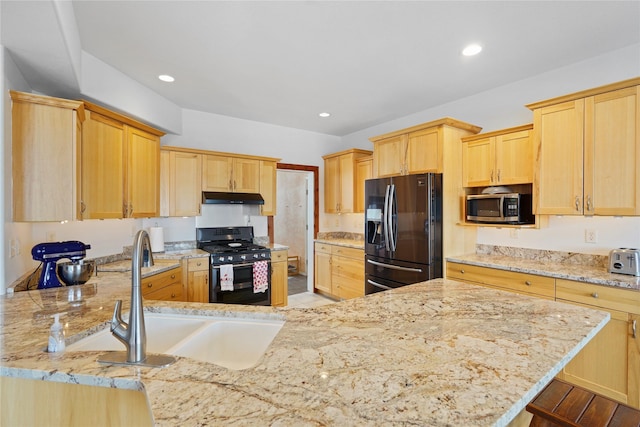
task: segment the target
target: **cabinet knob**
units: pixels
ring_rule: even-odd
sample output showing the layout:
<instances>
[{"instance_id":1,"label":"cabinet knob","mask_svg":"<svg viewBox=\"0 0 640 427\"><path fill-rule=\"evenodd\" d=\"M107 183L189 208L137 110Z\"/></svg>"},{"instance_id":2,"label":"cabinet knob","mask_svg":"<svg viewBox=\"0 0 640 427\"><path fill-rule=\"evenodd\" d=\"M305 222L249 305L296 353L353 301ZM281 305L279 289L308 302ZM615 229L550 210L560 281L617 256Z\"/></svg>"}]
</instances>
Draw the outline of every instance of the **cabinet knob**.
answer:
<instances>
[{"instance_id":1,"label":"cabinet knob","mask_svg":"<svg viewBox=\"0 0 640 427\"><path fill-rule=\"evenodd\" d=\"M175 292L174 294L173 292L171 295L171 298L175 298L176 296Z\"/></svg>"},{"instance_id":2,"label":"cabinet knob","mask_svg":"<svg viewBox=\"0 0 640 427\"><path fill-rule=\"evenodd\" d=\"M466 273L465 272L464 269L461 269L460 272L462 274Z\"/></svg>"},{"instance_id":3,"label":"cabinet knob","mask_svg":"<svg viewBox=\"0 0 640 427\"><path fill-rule=\"evenodd\" d=\"M201 261L200 263L199 261L197 264L198 267L202 265Z\"/></svg>"},{"instance_id":4,"label":"cabinet knob","mask_svg":"<svg viewBox=\"0 0 640 427\"><path fill-rule=\"evenodd\" d=\"M531 286L531 282L527 280L526 282L525 280L525 285L530 286Z\"/></svg>"},{"instance_id":5,"label":"cabinet knob","mask_svg":"<svg viewBox=\"0 0 640 427\"><path fill-rule=\"evenodd\" d=\"M176 275L175 277L175 274L172 274L171 277L171 279L175 279Z\"/></svg>"},{"instance_id":6,"label":"cabinet knob","mask_svg":"<svg viewBox=\"0 0 640 427\"><path fill-rule=\"evenodd\" d=\"M493 183L494 181L494 172L492 168L490 175L490 182Z\"/></svg>"},{"instance_id":7,"label":"cabinet knob","mask_svg":"<svg viewBox=\"0 0 640 427\"><path fill-rule=\"evenodd\" d=\"M589 195L587 195L586 206L587 204L587 211L591 211L592 209L591 196Z\"/></svg>"},{"instance_id":8,"label":"cabinet knob","mask_svg":"<svg viewBox=\"0 0 640 427\"><path fill-rule=\"evenodd\" d=\"M149 288L151 288L153 286L152 283L148 283L147 286Z\"/></svg>"},{"instance_id":9,"label":"cabinet knob","mask_svg":"<svg viewBox=\"0 0 640 427\"><path fill-rule=\"evenodd\" d=\"M636 327L637 321L635 318L632 323L632 336L635 340L636 336Z\"/></svg>"},{"instance_id":10,"label":"cabinet knob","mask_svg":"<svg viewBox=\"0 0 640 427\"><path fill-rule=\"evenodd\" d=\"M599 296L597 292L594 292L590 295L594 298L598 298Z\"/></svg>"},{"instance_id":11,"label":"cabinet knob","mask_svg":"<svg viewBox=\"0 0 640 427\"><path fill-rule=\"evenodd\" d=\"M575 207L576 211L579 211L580 209L580 204L579 197L577 196L575 196Z\"/></svg>"}]
</instances>

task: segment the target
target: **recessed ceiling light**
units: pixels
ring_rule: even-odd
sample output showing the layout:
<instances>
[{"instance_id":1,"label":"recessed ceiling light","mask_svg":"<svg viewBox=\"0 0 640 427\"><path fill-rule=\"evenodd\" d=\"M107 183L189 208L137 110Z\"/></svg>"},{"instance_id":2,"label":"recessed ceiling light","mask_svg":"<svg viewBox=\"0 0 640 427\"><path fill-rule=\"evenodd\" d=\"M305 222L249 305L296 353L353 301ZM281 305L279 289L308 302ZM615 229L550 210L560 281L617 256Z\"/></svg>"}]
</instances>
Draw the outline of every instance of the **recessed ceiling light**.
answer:
<instances>
[{"instance_id":1,"label":"recessed ceiling light","mask_svg":"<svg viewBox=\"0 0 640 427\"><path fill-rule=\"evenodd\" d=\"M470 44L463 49L462 54L465 56L473 56L481 52L483 47L478 44Z\"/></svg>"},{"instance_id":2,"label":"recessed ceiling light","mask_svg":"<svg viewBox=\"0 0 640 427\"><path fill-rule=\"evenodd\" d=\"M327 112L323 112L318 114L320 115L318 116L325 118L330 116L331 114Z\"/></svg>"},{"instance_id":3,"label":"recessed ceiling light","mask_svg":"<svg viewBox=\"0 0 640 427\"><path fill-rule=\"evenodd\" d=\"M158 77L161 81L166 82L174 82L175 78L169 75L159 75Z\"/></svg>"}]
</instances>

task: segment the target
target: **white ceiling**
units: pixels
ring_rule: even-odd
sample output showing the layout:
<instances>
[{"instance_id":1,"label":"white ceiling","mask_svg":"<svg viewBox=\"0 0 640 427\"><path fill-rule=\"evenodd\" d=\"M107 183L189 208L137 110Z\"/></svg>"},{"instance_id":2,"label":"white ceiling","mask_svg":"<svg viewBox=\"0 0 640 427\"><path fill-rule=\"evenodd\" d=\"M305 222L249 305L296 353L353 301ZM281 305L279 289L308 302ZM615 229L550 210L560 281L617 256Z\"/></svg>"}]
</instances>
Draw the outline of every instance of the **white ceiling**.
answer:
<instances>
[{"instance_id":1,"label":"white ceiling","mask_svg":"<svg viewBox=\"0 0 640 427\"><path fill-rule=\"evenodd\" d=\"M182 107L339 136L522 79L640 42L640 1L630 1L286 1L72 1L83 50L105 62ZM42 60L28 53L37 49L3 18L3 44L16 55L25 76L42 77ZM460 50L470 41L484 45L482 54L469 58L461 56ZM167 73L177 78L173 84L161 83L156 76ZM333 114L328 118L317 117L323 110ZM14 10L3 5L3 15Z\"/></svg>"}]
</instances>

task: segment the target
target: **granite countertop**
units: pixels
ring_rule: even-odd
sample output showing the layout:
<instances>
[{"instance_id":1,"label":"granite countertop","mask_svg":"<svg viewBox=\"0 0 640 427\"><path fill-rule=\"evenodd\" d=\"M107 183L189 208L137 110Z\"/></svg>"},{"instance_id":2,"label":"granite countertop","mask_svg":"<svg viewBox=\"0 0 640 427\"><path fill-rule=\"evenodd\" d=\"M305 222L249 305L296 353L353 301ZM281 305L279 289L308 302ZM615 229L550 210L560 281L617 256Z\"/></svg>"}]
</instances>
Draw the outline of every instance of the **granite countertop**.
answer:
<instances>
[{"instance_id":1,"label":"granite countertop","mask_svg":"<svg viewBox=\"0 0 640 427\"><path fill-rule=\"evenodd\" d=\"M0 355L0 375L145 391L157 426L216 424L302 426L333 425L427 425L502 426L507 424L609 320L608 313L444 279L438 279L311 309L277 309L272 307L145 301L147 311L238 317L287 319L284 325L256 367L236 371L182 357L166 368L119 367L97 364L98 352L69 352L49 355L45 350L52 313L61 312L68 345L105 326L111 317L115 299L124 299L124 312L129 308L130 272L102 273L95 280L95 293L78 307L71 307L60 295L60 288L0 296Z\"/></svg>"},{"instance_id":2,"label":"granite countertop","mask_svg":"<svg viewBox=\"0 0 640 427\"><path fill-rule=\"evenodd\" d=\"M143 278L151 275L158 274L163 272L180 266L180 259L163 259L159 258L154 255L154 265L150 267L142 267L141 273ZM104 272L128 272L132 271L132 260L128 259L129 260L122 260L100 265L97 266L97 276ZM92 282L91 278L88 282Z\"/></svg>"},{"instance_id":3,"label":"granite countertop","mask_svg":"<svg viewBox=\"0 0 640 427\"><path fill-rule=\"evenodd\" d=\"M617 287L640 291L640 277L609 272L607 266L603 266L601 262L594 262L590 265L582 262L563 262L542 257L537 259L529 259L499 254L480 254L476 253L457 256L447 256L447 261L518 272L547 276L555 278L579 281L594 284ZM580 253L574 256L581 257Z\"/></svg>"},{"instance_id":4,"label":"granite countertop","mask_svg":"<svg viewBox=\"0 0 640 427\"><path fill-rule=\"evenodd\" d=\"M359 240L340 238L320 238L315 240L315 242L347 247L359 249L364 249L364 240Z\"/></svg>"}]
</instances>

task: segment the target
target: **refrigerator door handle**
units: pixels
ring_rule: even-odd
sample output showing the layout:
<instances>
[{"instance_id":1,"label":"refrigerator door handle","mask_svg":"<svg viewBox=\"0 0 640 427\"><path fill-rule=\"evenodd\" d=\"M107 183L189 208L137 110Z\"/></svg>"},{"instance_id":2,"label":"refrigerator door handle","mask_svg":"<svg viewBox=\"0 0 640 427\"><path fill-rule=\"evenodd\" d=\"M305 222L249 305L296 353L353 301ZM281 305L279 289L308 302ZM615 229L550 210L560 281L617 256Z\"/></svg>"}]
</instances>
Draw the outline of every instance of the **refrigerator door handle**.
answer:
<instances>
[{"instance_id":1,"label":"refrigerator door handle","mask_svg":"<svg viewBox=\"0 0 640 427\"><path fill-rule=\"evenodd\" d=\"M395 185L391 184L390 198L389 207L388 217L389 229L389 233L391 245L391 251L396 251L397 245L397 224L394 223L394 219L393 214L396 207L396 192Z\"/></svg>"},{"instance_id":2,"label":"refrigerator door handle","mask_svg":"<svg viewBox=\"0 0 640 427\"><path fill-rule=\"evenodd\" d=\"M389 219L390 201L391 185L387 185L385 194L384 211L383 225L384 233L385 245L387 252L391 250L390 241L390 231L389 233L390 226Z\"/></svg>"},{"instance_id":3,"label":"refrigerator door handle","mask_svg":"<svg viewBox=\"0 0 640 427\"><path fill-rule=\"evenodd\" d=\"M393 288L380 284L369 279L368 278L367 282L372 285L376 287L378 287L382 289L389 290L393 289Z\"/></svg>"},{"instance_id":4,"label":"refrigerator door handle","mask_svg":"<svg viewBox=\"0 0 640 427\"><path fill-rule=\"evenodd\" d=\"M414 268L406 267L395 265L383 263L367 259L367 263L386 268L404 271L416 272L420 273L424 271L423 270L419 268Z\"/></svg>"}]
</instances>

